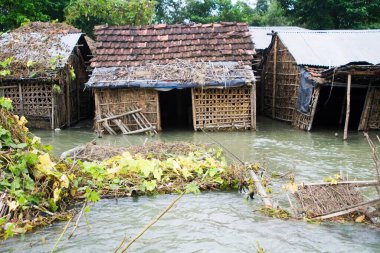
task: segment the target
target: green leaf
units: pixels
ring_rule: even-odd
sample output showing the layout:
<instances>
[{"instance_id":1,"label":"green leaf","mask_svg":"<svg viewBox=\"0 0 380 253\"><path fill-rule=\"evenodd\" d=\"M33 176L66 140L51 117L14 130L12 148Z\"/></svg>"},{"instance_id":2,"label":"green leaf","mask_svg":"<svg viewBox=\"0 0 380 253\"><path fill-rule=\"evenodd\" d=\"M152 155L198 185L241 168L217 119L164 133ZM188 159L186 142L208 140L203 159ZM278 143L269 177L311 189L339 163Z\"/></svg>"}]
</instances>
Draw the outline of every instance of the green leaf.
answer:
<instances>
[{"instance_id":1,"label":"green leaf","mask_svg":"<svg viewBox=\"0 0 380 253\"><path fill-rule=\"evenodd\" d=\"M157 181L156 180L152 180L150 181L144 181L144 183L143 183L147 191L151 192L152 191L156 189L157 185Z\"/></svg>"},{"instance_id":2,"label":"green leaf","mask_svg":"<svg viewBox=\"0 0 380 253\"><path fill-rule=\"evenodd\" d=\"M200 189L199 189L198 185L192 182L192 183L187 184L185 188L185 193L187 194L189 193L198 194L200 193Z\"/></svg>"},{"instance_id":3,"label":"green leaf","mask_svg":"<svg viewBox=\"0 0 380 253\"><path fill-rule=\"evenodd\" d=\"M88 188L87 187L86 191L85 195L84 195L86 199L90 202L93 202L94 203L100 200L100 196L99 193Z\"/></svg>"},{"instance_id":4,"label":"green leaf","mask_svg":"<svg viewBox=\"0 0 380 253\"><path fill-rule=\"evenodd\" d=\"M5 108L3 109L11 110L13 108L12 104L12 100L10 99L8 99L4 97L0 97L0 107Z\"/></svg>"},{"instance_id":5,"label":"green leaf","mask_svg":"<svg viewBox=\"0 0 380 253\"><path fill-rule=\"evenodd\" d=\"M49 198L48 203L49 201L49 207L52 212L56 212L58 209L58 207L53 198Z\"/></svg>"},{"instance_id":6,"label":"green leaf","mask_svg":"<svg viewBox=\"0 0 380 253\"><path fill-rule=\"evenodd\" d=\"M7 228L4 234L4 240L7 240L9 236L10 237L13 237L14 233L13 235L13 228L15 224L13 223L7 223L6 226L7 224Z\"/></svg>"}]
</instances>

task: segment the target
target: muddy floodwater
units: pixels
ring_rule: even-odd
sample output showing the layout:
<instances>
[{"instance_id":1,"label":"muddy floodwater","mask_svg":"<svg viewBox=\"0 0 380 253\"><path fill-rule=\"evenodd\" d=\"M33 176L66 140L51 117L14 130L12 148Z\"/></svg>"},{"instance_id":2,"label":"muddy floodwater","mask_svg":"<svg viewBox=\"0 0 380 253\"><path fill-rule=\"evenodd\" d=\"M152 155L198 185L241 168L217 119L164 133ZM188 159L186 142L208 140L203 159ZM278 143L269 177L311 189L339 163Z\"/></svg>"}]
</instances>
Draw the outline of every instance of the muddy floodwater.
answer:
<instances>
[{"instance_id":1,"label":"muddy floodwater","mask_svg":"<svg viewBox=\"0 0 380 253\"><path fill-rule=\"evenodd\" d=\"M380 252L380 229L362 224L342 224L324 223L320 225L312 224L301 221L284 221L267 217L256 211L260 206L260 200L246 201L244 196L236 192L211 192L198 195L185 195L165 216L137 241L132 246L127 252L256 252L255 246L258 242L267 252ZM374 179L375 171L367 143L362 133L350 132L348 142L342 142L342 131L330 130L316 130L310 133L294 129L287 124L272 121L265 118L259 118L257 132L222 132L210 133L211 137L220 142L243 160L252 162L259 161L271 170L283 172L293 171L297 180L306 182L321 181L324 177L333 175L342 171L349 174L350 179ZM63 238L59 245L57 252L113 252L125 236L132 237L139 233L149 221L158 215L176 196L172 195L150 197L126 198L117 200L102 200L92 206L91 211L88 215L88 223L82 218L80 225L71 239ZM0 243L0 252L50 252L67 222L58 222L50 226L39 229L22 237L12 238ZM106 136L96 141L100 144L108 144L120 146L138 145L154 141L185 141L197 143L213 143L211 139L203 133L189 130L175 130L162 133L154 137L138 136ZM63 151L85 143L96 138L91 128L78 128L56 132L46 131L35 131L45 144L53 144L55 153L59 154ZM371 135L379 134L374 131Z\"/></svg>"}]
</instances>

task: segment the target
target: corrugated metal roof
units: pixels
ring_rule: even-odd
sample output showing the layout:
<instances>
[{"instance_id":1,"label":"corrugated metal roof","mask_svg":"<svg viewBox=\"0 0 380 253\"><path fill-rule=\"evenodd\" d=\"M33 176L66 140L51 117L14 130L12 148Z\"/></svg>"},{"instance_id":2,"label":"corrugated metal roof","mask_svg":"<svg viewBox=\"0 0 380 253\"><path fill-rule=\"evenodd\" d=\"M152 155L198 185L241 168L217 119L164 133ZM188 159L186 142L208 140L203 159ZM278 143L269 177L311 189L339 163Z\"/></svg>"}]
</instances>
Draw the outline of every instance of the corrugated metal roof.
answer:
<instances>
[{"instance_id":1,"label":"corrugated metal roof","mask_svg":"<svg viewBox=\"0 0 380 253\"><path fill-rule=\"evenodd\" d=\"M55 34L45 34L36 32L26 33L14 33L6 33L0 36L0 50L1 54L12 56L17 60L30 61L41 63L48 67L52 65L51 60L59 56L59 59L56 64L57 68L63 67L66 63L71 53L82 35L81 33Z\"/></svg>"},{"instance_id":2,"label":"corrugated metal roof","mask_svg":"<svg viewBox=\"0 0 380 253\"><path fill-rule=\"evenodd\" d=\"M309 31L282 31L277 33L283 43L288 49L295 59L298 65L306 65L326 67L334 67L354 63L365 62L371 64L376 64L380 63L380 30L325 30Z\"/></svg>"},{"instance_id":3,"label":"corrugated metal roof","mask_svg":"<svg viewBox=\"0 0 380 253\"><path fill-rule=\"evenodd\" d=\"M263 50L267 48L270 44L271 42L272 36L267 34L273 33L271 32L273 31L277 31L275 32L284 31L297 31L308 30L303 28L294 26L274 26L260 27L250 26L249 28L251 35L252 42L254 43L255 49L259 50Z\"/></svg>"}]
</instances>

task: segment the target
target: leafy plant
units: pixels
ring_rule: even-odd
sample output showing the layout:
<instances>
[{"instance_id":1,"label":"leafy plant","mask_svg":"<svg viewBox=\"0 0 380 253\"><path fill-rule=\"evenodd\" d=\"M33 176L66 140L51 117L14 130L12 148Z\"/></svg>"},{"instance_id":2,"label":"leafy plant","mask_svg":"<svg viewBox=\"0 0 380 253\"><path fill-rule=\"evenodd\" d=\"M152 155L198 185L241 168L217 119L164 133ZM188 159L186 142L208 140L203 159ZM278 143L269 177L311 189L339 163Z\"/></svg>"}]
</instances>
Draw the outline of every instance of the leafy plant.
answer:
<instances>
[{"instance_id":1,"label":"leafy plant","mask_svg":"<svg viewBox=\"0 0 380 253\"><path fill-rule=\"evenodd\" d=\"M69 72L70 78L71 80L75 80L76 78L75 70L74 70L73 66L70 66L69 68Z\"/></svg>"},{"instance_id":2,"label":"leafy plant","mask_svg":"<svg viewBox=\"0 0 380 253\"><path fill-rule=\"evenodd\" d=\"M56 84L54 84L52 88L52 92L56 94L62 94L62 91L60 86Z\"/></svg>"}]
</instances>

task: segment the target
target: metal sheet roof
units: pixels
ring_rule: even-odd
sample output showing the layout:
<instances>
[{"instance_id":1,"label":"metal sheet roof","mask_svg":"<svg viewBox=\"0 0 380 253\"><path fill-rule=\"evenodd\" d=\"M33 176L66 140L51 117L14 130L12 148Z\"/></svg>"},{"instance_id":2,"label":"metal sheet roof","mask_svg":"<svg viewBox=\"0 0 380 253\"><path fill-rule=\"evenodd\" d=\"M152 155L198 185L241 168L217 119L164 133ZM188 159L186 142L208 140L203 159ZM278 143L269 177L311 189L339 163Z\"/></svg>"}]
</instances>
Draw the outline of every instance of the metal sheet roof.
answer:
<instances>
[{"instance_id":1,"label":"metal sheet roof","mask_svg":"<svg viewBox=\"0 0 380 253\"><path fill-rule=\"evenodd\" d=\"M277 32L282 31L297 31L308 30L303 28L294 26L274 26L260 27L250 26L249 28L251 35L252 42L254 43L255 49L259 50L263 50L267 48L270 44L271 42L272 36L267 34L273 33L271 32L273 31Z\"/></svg>"},{"instance_id":2,"label":"metal sheet roof","mask_svg":"<svg viewBox=\"0 0 380 253\"><path fill-rule=\"evenodd\" d=\"M326 67L334 67L344 65L351 63L359 63L380 64L380 29L378 30L344 30L294 31L281 31L277 33L283 43L288 49L295 59L298 65L306 65Z\"/></svg>"}]
</instances>

